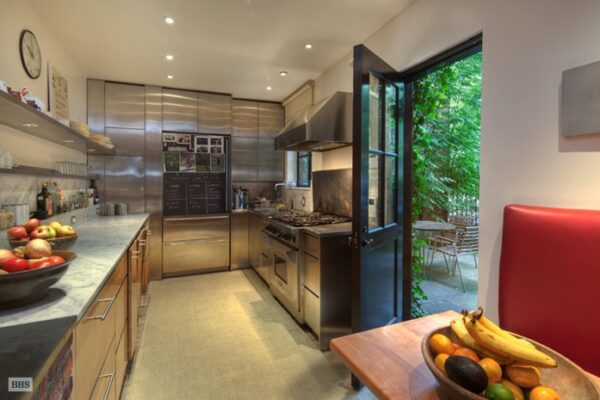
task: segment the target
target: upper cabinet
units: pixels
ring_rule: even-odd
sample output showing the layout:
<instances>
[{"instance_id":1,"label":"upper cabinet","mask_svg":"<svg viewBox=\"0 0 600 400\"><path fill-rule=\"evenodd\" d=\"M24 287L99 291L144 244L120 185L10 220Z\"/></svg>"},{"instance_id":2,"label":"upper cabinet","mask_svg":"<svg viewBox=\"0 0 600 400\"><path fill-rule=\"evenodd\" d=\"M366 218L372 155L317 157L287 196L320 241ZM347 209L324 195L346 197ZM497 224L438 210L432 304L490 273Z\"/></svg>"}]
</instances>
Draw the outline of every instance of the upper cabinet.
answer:
<instances>
[{"instance_id":1,"label":"upper cabinet","mask_svg":"<svg viewBox=\"0 0 600 400\"><path fill-rule=\"evenodd\" d=\"M284 119L284 112L282 106L278 104L241 100L233 100L232 170L232 181L278 181L283 180L284 170L284 152L274 151L274 138L283 127Z\"/></svg>"},{"instance_id":2,"label":"upper cabinet","mask_svg":"<svg viewBox=\"0 0 600 400\"><path fill-rule=\"evenodd\" d=\"M283 127L284 119L284 111L282 106L278 104L268 103L259 103L258 116L258 181L282 181L284 178L284 151L274 151L274 139Z\"/></svg>"},{"instance_id":3,"label":"upper cabinet","mask_svg":"<svg viewBox=\"0 0 600 400\"><path fill-rule=\"evenodd\" d=\"M231 95L226 95L207 93L198 93L198 131L201 133L228 134L232 134L232 99Z\"/></svg>"},{"instance_id":4,"label":"upper cabinet","mask_svg":"<svg viewBox=\"0 0 600 400\"><path fill-rule=\"evenodd\" d=\"M238 100L233 100L233 132L231 144L232 154L231 162L232 170L232 181L254 181L258 180L258 103L254 101Z\"/></svg>"},{"instance_id":5,"label":"upper cabinet","mask_svg":"<svg viewBox=\"0 0 600 400\"><path fill-rule=\"evenodd\" d=\"M106 82L105 87L105 127L110 128L144 129L145 113L145 91L144 86L126 84L112 83Z\"/></svg>"},{"instance_id":6,"label":"upper cabinet","mask_svg":"<svg viewBox=\"0 0 600 400\"><path fill-rule=\"evenodd\" d=\"M163 94L162 98L163 106L163 122L162 127L163 131L184 132L196 133L199 132L198 127L198 92L169 89L163 89Z\"/></svg>"}]
</instances>

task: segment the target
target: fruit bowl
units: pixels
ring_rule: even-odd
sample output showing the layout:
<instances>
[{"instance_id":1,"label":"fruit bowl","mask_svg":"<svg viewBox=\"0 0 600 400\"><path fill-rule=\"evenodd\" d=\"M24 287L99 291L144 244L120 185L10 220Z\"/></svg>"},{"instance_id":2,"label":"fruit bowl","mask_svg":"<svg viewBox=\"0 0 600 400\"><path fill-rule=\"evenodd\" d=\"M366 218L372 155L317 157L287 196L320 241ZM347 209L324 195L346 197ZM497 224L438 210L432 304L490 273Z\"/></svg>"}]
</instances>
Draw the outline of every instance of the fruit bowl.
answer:
<instances>
[{"instance_id":1,"label":"fruit bowl","mask_svg":"<svg viewBox=\"0 0 600 400\"><path fill-rule=\"evenodd\" d=\"M530 339L526 339L535 345L537 349L555 359L558 363L558 367L549 369L545 368L541 370L543 384L554 388L561 396L561 400L600 400L600 390L588 375L579 367L574 363L557 352ZM463 400L467 399L478 400L484 399L483 397L467 390L457 384L444 375L434 363L434 356L429 347L429 343L432 336L437 333L444 334L455 342L459 342L449 326L442 328L433 330L423 338L421 346L422 354L426 364L440 385L440 392L445 399L456 400Z\"/></svg>"},{"instance_id":2,"label":"fruit bowl","mask_svg":"<svg viewBox=\"0 0 600 400\"><path fill-rule=\"evenodd\" d=\"M31 270L0 275L0 308L10 308L22 306L31 303L40 299L47 295L47 289L59 281L66 271L69 265L76 257L76 253L68 250L57 250L52 253L65 259L63 263L48 267Z\"/></svg>"},{"instance_id":3,"label":"fruit bowl","mask_svg":"<svg viewBox=\"0 0 600 400\"><path fill-rule=\"evenodd\" d=\"M76 234L71 236L67 236L50 239L44 239L51 245L53 250L66 250L70 249L77 239L78 237ZM10 247L13 249L22 246L26 245L29 239L25 240L9 240Z\"/></svg>"}]
</instances>

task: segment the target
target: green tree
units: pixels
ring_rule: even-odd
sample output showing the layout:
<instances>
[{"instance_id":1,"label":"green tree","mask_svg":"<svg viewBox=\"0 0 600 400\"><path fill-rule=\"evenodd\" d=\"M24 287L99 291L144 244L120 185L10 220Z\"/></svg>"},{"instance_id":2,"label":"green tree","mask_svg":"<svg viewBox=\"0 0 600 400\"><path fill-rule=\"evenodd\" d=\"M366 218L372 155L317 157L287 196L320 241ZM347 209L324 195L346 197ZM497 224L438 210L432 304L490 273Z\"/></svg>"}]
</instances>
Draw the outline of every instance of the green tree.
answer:
<instances>
[{"instance_id":1,"label":"green tree","mask_svg":"<svg viewBox=\"0 0 600 400\"><path fill-rule=\"evenodd\" d=\"M480 52L455 63L445 66L426 75L414 82L413 105L413 190L412 221L424 218L444 218L447 214L449 197L465 197L479 198L480 136L481 83L482 54ZM419 246L423 245L413 236L413 308L412 312L413 316L423 315L421 304L426 297L420 286L423 280L418 253Z\"/></svg>"}]
</instances>

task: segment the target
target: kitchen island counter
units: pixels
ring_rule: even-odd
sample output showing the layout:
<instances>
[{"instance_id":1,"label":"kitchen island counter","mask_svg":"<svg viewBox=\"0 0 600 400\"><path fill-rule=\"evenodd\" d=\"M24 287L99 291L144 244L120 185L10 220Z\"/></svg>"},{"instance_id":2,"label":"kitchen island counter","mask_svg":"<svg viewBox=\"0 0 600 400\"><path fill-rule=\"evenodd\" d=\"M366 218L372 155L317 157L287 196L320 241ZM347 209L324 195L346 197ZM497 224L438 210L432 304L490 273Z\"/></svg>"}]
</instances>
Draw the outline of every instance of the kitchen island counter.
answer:
<instances>
[{"instance_id":1,"label":"kitchen island counter","mask_svg":"<svg viewBox=\"0 0 600 400\"><path fill-rule=\"evenodd\" d=\"M320 237L336 236L341 235L352 235L352 222L344 222L344 223L320 225L309 227L303 227L302 229L307 232Z\"/></svg>"}]
</instances>

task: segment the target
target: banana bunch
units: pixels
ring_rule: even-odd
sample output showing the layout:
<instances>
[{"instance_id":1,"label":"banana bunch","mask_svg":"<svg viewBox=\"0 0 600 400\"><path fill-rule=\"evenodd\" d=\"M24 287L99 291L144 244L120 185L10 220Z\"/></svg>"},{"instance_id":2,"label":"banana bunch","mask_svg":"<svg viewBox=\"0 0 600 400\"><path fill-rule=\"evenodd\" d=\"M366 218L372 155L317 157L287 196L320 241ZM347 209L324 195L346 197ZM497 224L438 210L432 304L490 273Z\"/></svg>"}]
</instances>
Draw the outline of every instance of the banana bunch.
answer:
<instances>
[{"instance_id":1,"label":"banana bunch","mask_svg":"<svg viewBox=\"0 0 600 400\"><path fill-rule=\"evenodd\" d=\"M451 321L451 328L460 343L464 346L470 348L480 355L483 358L487 357L496 360L501 365L511 364L514 360L510 358L483 347L469 334L464 322L464 317L461 316Z\"/></svg>"},{"instance_id":2,"label":"banana bunch","mask_svg":"<svg viewBox=\"0 0 600 400\"><path fill-rule=\"evenodd\" d=\"M519 363L545 368L553 368L557 367L556 361L547 355L538 350L534 345L527 341L516 337L508 332L503 330L488 319L483 316L483 311L480 307L476 312L466 313L463 317L463 323L468 333L475 341L478 345L491 352L511 359Z\"/></svg>"}]
</instances>

